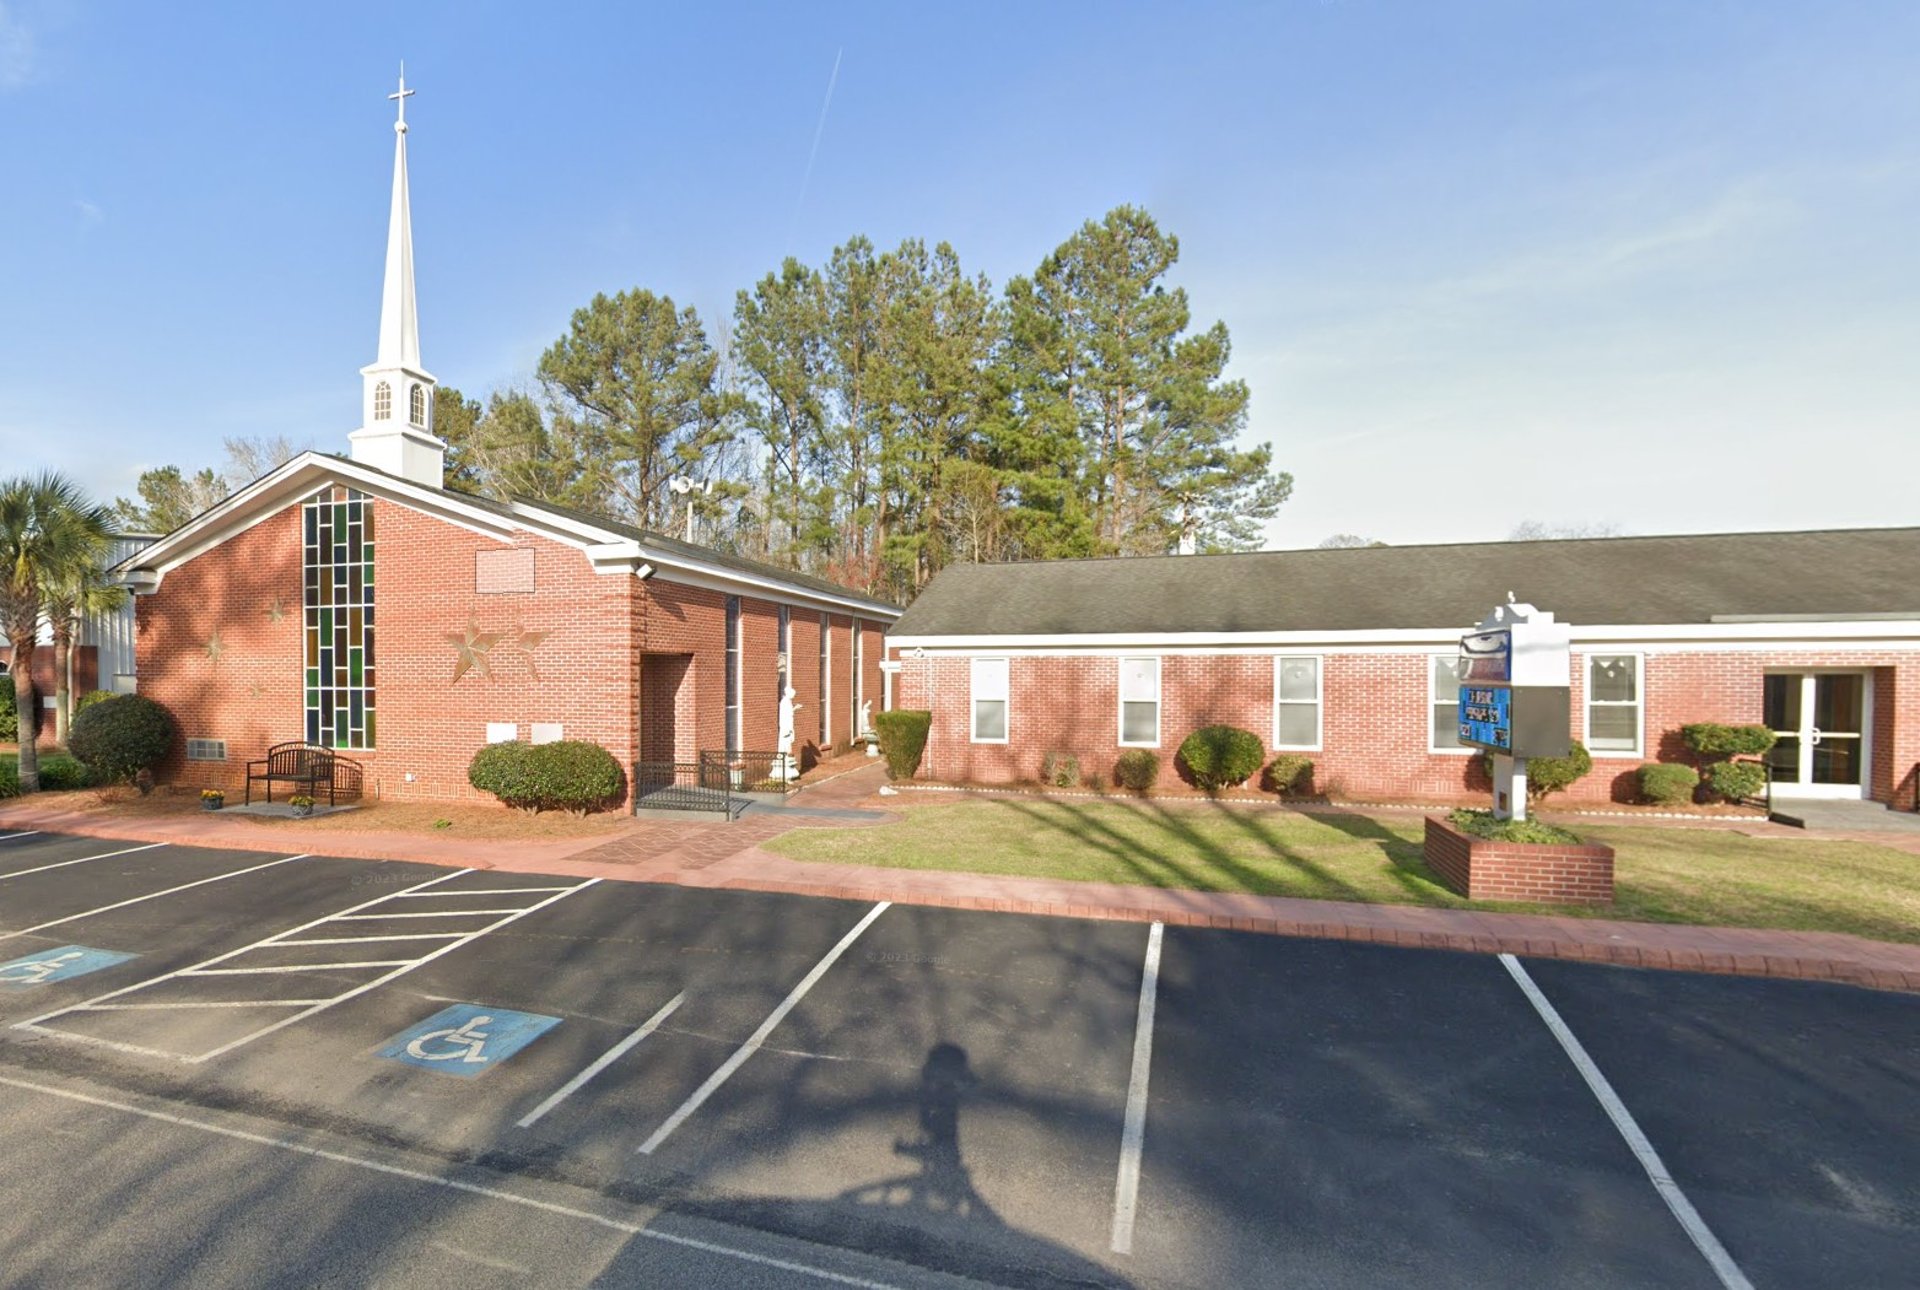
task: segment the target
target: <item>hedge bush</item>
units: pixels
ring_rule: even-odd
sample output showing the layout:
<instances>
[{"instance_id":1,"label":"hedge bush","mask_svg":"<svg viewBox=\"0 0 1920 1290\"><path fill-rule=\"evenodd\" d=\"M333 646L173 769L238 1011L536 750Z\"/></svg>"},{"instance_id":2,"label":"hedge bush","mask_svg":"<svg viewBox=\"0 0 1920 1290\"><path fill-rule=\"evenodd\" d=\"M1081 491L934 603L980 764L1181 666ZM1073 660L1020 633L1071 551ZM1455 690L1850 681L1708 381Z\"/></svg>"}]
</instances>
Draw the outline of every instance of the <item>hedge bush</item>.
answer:
<instances>
[{"instance_id":1,"label":"hedge bush","mask_svg":"<svg viewBox=\"0 0 1920 1290\"><path fill-rule=\"evenodd\" d=\"M1471 836L1488 840L1531 844L1576 845L1582 841L1577 834L1563 828L1533 820L1499 820L1489 810L1455 809L1450 815L1450 821L1456 829Z\"/></svg>"},{"instance_id":2,"label":"hedge bush","mask_svg":"<svg viewBox=\"0 0 1920 1290\"><path fill-rule=\"evenodd\" d=\"M1042 757L1042 779L1045 784L1056 787L1071 788L1079 786L1081 779L1079 763L1076 756L1063 753L1049 752Z\"/></svg>"},{"instance_id":3,"label":"hedge bush","mask_svg":"<svg viewBox=\"0 0 1920 1290\"><path fill-rule=\"evenodd\" d=\"M73 755L88 768L95 783L114 783L130 781L143 770L153 770L175 745L175 723L165 707L145 695L129 694L108 703L97 703L75 716L68 741Z\"/></svg>"},{"instance_id":4,"label":"hedge bush","mask_svg":"<svg viewBox=\"0 0 1920 1290\"><path fill-rule=\"evenodd\" d=\"M932 713L925 710L890 710L874 714L873 722L887 766L890 780L910 780L917 773L929 734Z\"/></svg>"},{"instance_id":5,"label":"hedge bush","mask_svg":"<svg viewBox=\"0 0 1920 1290\"><path fill-rule=\"evenodd\" d=\"M1122 787L1137 792L1145 792L1155 785L1159 776L1160 760L1158 755L1151 750L1137 748L1124 751L1117 760L1114 770L1114 781Z\"/></svg>"},{"instance_id":6,"label":"hedge bush","mask_svg":"<svg viewBox=\"0 0 1920 1290\"><path fill-rule=\"evenodd\" d=\"M1641 796L1650 802L1662 805L1677 805L1691 802L1701 777L1693 767L1675 763L1649 763L1641 766L1637 772Z\"/></svg>"},{"instance_id":7,"label":"hedge bush","mask_svg":"<svg viewBox=\"0 0 1920 1290\"><path fill-rule=\"evenodd\" d=\"M1178 750L1178 758L1197 785L1210 791L1241 784L1261 769L1266 749L1259 737L1250 731L1224 724L1203 727L1188 735Z\"/></svg>"},{"instance_id":8,"label":"hedge bush","mask_svg":"<svg viewBox=\"0 0 1920 1290\"><path fill-rule=\"evenodd\" d=\"M75 716L89 708L103 702L122 697L114 691L94 690L85 693L75 700L73 709Z\"/></svg>"},{"instance_id":9,"label":"hedge bush","mask_svg":"<svg viewBox=\"0 0 1920 1290\"><path fill-rule=\"evenodd\" d=\"M1563 791L1592 771L1592 759L1590 753L1579 740L1571 740L1569 753L1563 757L1533 757L1526 760L1527 791L1529 802L1537 802L1555 792ZM1490 779L1493 774L1493 753L1483 753L1484 767Z\"/></svg>"},{"instance_id":10,"label":"hedge bush","mask_svg":"<svg viewBox=\"0 0 1920 1290\"><path fill-rule=\"evenodd\" d=\"M607 807L622 796L624 785L619 763L605 748L587 741L563 741L534 745L515 740L483 746L470 762L469 781L475 788L492 793L508 806L530 811L561 810L583 813Z\"/></svg>"},{"instance_id":11,"label":"hedge bush","mask_svg":"<svg viewBox=\"0 0 1920 1290\"><path fill-rule=\"evenodd\" d=\"M1750 760L1726 760L1713 763L1706 768L1704 778L1711 790L1730 802L1740 802L1760 794L1766 783L1766 773L1762 763Z\"/></svg>"},{"instance_id":12,"label":"hedge bush","mask_svg":"<svg viewBox=\"0 0 1920 1290\"><path fill-rule=\"evenodd\" d=\"M38 763L38 783L41 791L65 791L88 787L92 782L92 777L86 766L72 756L55 754L41 757Z\"/></svg>"},{"instance_id":13,"label":"hedge bush","mask_svg":"<svg viewBox=\"0 0 1920 1290\"><path fill-rule=\"evenodd\" d=\"M18 723L17 702L13 677L9 675L0 675L0 742L16 742L18 735Z\"/></svg>"},{"instance_id":14,"label":"hedge bush","mask_svg":"<svg viewBox=\"0 0 1920 1290\"><path fill-rule=\"evenodd\" d=\"M1728 725L1716 723L1694 723L1681 727L1682 739L1695 753L1703 757L1762 756L1774 746L1778 736L1765 725Z\"/></svg>"},{"instance_id":15,"label":"hedge bush","mask_svg":"<svg viewBox=\"0 0 1920 1290\"><path fill-rule=\"evenodd\" d=\"M19 785L17 769L17 761L11 758L0 759L0 800L19 796Z\"/></svg>"},{"instance_id":16,"label":"hedge bush","mask_svg":"<svg viewBox=\"0 0 1920 1290\"><path fill-rule=\"evenodd\" d=\"M1314 761L1306 755L1290 753L1278 756L1267 766L1264 779L1267 787L1276 793L1287 794L1311 790Z\"/></svg>"}]
</instances>

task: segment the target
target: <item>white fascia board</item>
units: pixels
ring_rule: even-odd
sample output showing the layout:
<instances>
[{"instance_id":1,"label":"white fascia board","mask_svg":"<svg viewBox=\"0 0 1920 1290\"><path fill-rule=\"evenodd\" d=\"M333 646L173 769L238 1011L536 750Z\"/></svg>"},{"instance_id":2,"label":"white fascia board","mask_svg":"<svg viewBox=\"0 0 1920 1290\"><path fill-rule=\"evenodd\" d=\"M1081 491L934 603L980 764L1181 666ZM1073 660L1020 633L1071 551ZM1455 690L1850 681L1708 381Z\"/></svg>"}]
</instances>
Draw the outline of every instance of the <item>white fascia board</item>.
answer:
<instances>
[{"instance_id":1,"label":"white fascia board","mask_svg":"<svg viewBox=\"0 0 1920 1290\"><path fill-rule=\"evenodd\" d=\"M894 621L904 610L867 601L850 594L842 596L789 584L771 575L759 575L656 548L599 525L570 516L559 515L533 504L516 501L509 504L515 515L595 541L589 552L619 548L632 553L631 558L655 566L655 575L671 582L732 594L753 593L758 598L804 606L843 609L864 620Z\"/></svg>"},{"instance_id":2,"label":"white fascia board","mask_svg":"<svg viewBox=\"0 0 1920 1290\"><path fill-rule=\"evenodd\" d=\"M1455 629L1395 629L1368 631L1291 631L1212 633L1018 634L992 635L888 636L887 649L972 653L986 651L1047 655L1117 654L1145 649L1168 654L1270 653L1279 650L1401 653L1453 649L1470 627ZM1735 649L1920 649L1920 620L1844 620L1760 623L1599 626L1575 626L1572 647Z\"/></svg>"},{"instance_id":3,"label":"white fascia board","mask_svg":"<svg viewBox=\"0 0 1920 1290\"><path fill-rule=\"evenodd\" d=\"M129 557L113 569L120 582L140 595L155 592L167 572L277 514L326 482L346 482L373 496L426 513L494 540L509 541L520 525L493 512L350 461L310 452L304 453L247 486L192 521Z\"/></svg>"}]
</instances>

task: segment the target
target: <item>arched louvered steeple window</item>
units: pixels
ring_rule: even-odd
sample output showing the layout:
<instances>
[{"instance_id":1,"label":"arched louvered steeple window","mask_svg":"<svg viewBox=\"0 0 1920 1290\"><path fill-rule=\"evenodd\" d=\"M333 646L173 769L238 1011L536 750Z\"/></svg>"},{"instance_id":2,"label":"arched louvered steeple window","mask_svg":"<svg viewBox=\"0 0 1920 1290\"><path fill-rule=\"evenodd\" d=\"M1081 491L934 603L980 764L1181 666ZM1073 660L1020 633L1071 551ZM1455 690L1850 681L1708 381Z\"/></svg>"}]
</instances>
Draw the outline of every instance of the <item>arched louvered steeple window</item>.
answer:
<instances>
[{"instance_id":1,"label":"arched louvered steeple window","mask_svg":"<svg viewBox=\"0 0 1920 1290\"><path fill-rule=\"evenodd\" d=\"M415 383L410 388L410 423L414 426L424 428L426 424L426 402L425 389L421 384Z\"/></svg>"},{"instance_id":2,"label":"arched louvered steeple window","mask_svg":"<svg viewBox=\"0 0 1920 1290\"><path fill-rule=\"evenodd\" d=\"M388 382L382 381L375 386L373 398L373 418L377 421L384 421L391 417L391 388Z\"/></svg>"}]
</instances>

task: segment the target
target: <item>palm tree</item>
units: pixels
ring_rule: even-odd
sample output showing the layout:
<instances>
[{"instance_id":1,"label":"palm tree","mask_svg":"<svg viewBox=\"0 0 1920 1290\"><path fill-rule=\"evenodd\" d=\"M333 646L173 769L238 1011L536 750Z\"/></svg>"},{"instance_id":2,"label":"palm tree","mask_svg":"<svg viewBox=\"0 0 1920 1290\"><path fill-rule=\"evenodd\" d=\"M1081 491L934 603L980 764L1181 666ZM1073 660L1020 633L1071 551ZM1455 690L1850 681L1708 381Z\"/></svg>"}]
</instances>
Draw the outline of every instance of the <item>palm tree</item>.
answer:
<instances>
[{"instance_id":1,"label":"palm tree","mask_svg":"<svg viewBox=\"0 0 1920 1290\"><path fill-rule=\"evenodd\" d=\"M110 512L88 500L70 479L48 471L37 476L0 481L0 621L13 648L12 669L20 718L18 777L22 794L38 791L37 729L40 703L34 689L32 665L48 589L84 562L99 561L111 531Z\"/></svg>"},{"instance_id":2,"label":"palm tree","mask_svg":"<svg viewBox=\"0 0 1920 1290\"><path fill-rule=\"evenodd\" d=\"M107 581L103 561L106 543L102 541L101 550L76 567L64 571L43 590L44 614L49 625L55 656L55 743L63 749L67 748L73 715L71 687L72 652L83 619L120 611L129 596L125 588Z\"/></svg>"}]
</instances>

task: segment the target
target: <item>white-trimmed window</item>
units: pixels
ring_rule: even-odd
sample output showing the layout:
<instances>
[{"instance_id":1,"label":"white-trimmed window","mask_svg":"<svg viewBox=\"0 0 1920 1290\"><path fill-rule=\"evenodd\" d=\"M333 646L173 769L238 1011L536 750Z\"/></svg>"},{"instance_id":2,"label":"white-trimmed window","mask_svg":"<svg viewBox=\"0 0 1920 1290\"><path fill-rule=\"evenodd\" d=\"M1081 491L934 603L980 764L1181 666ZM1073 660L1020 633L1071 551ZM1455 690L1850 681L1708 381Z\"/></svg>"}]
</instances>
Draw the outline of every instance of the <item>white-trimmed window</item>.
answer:
<instances>
[{"instance_id":1,"label":"white-trimmed window","mask_svg":"<svg viewBox=\"0 0 1920 1290\"><path fill-rule=\"evenodd\" d=\"M1458 654L1431 655L1429 669L1429 752L1470 754L1477 750L1462 744L1459 735L1459 701L1460 671Z\"/></svg>"},{"instance_id":2,"label":"white-trimmed window","mask_svg":"<svg viewBox=\"0 0 1920 1290\"><path fill-rule=\"evenodd\" d=\"M1160 742L1160 660L1157 656L1119 659L1119 745L1133 747L1158 747Z\"/></svg>"},{"instance_id":3,"label":"white-trimmed window","mask_svg":"<svg viewBox=\"0 0 1920 1290\"><path fill-rule=\"evenodd\" d=\"M1275 657L1275 714L1272 747L1276 749L1301 750L1319 750L1322 737L1322 660L1317 655Z\"/></svg>"},{"instance_id":4,"label":"white-trimmed window","mask_svg":"<svg viewBox=\"0 0 1920 1290\"><path fill-rule=\"evenodd\" d=\"M424 429L427 424L426 397L425 388L416 382L409 389L409 408L411 425Z\"/></svg>"},{"instance_id":5,"label":"white-trimmed window","mask_svg":"<svg viewBox=\"0 0 1920 1290\"><path fill-rule=\"evenodd\" d=\"M376 383L373 399L373 416L376 421L385 421L391 417L391 385L385 380Z\"/></svg>"},{"instance_id":6,"label":"white-trimmed window","mask_svg":"<svg viewBox=\"0 0 1920 1290\"><path fill-rule=\"evenodd\" d=\"M1008 742L1010 694L1010 676L1009 659L1003 658L975 658L971 660L971 741L975 743L1004 743Z\"/></svg>"},{"instance_id":7,"label":"white-trimmed window","mask_svg":"<svg viewBox=\"0 0 1920 1290\"><path fill-rule=\"evenodd\" d=\"M1596 755L1627 756L1638 758L1641 754L1643 715L1642 660L1638 654L1588 655L1587 662L1586 718L1586 747Z\"/></svg>"}]
</instances>

